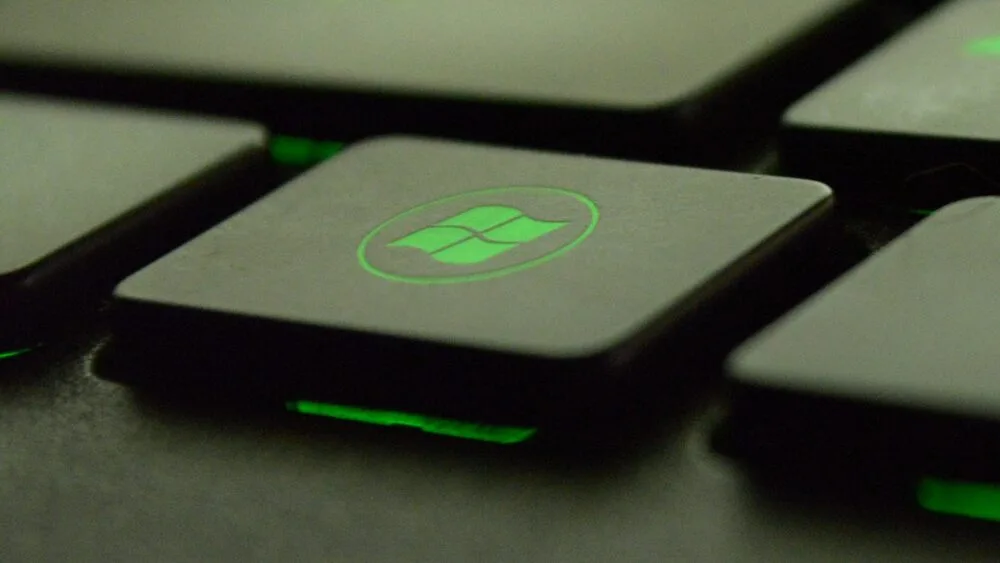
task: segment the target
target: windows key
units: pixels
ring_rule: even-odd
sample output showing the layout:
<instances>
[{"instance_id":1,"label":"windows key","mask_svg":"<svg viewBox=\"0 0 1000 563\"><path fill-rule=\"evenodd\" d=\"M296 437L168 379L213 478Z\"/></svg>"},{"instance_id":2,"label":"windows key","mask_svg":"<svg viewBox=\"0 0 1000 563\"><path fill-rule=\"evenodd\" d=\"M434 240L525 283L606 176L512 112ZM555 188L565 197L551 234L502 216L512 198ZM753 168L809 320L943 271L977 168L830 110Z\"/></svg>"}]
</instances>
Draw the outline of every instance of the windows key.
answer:
<instances>
[{"instance_id":1,"label":"windows key","mask_svg":"<svg viewBox=\"0 0 1000 563\"><path fill-rule=\"evenodd\" d=\"M115 290L114 337L105 355L110 377L133 384L172 389L191 389L424 413L489 422L539 423L572 406L607 399L615 389L639 378L644 360L671 349L722 294L752 268L777 261L822 224L832 204L830 189L816 182L547 153L407 137L385 137L356 144L336 158L314 168L125 280Z\"/></svg>"}]
</instances>

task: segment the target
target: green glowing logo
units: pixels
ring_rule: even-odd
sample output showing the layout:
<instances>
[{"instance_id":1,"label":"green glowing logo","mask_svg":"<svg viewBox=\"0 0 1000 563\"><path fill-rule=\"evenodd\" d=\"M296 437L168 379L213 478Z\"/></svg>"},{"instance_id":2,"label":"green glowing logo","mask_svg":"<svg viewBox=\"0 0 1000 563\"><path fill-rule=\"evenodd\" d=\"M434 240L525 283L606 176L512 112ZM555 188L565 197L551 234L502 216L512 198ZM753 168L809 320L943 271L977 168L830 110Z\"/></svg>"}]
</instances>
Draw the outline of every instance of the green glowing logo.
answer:
<instances>
[{"instance_id":1,"label":"green glowing logo","mask_svg":"<svg viewBox=\"0 0 1000 563\"><path fill-rule=\"evenodd\" d=\"M966 48L968 52L974 55L992 56L996 56L1000 57L1000 35L976 40L967 44Z\"/></svg>"},{"instance_id":2,"label":"green glowing logo","mask_svg":"<svg viewBox=\"0 0 1000 563\"><path fill-rule=\"evenodd\" d=\"M428 284L468 282L494 278L538 266L566 253L584 241L596 228L599 216L596 204L584 195L560 188L538 187L507 187L475 191L443 198L410 209L379 225L364 237L358 248L358 260L363 268L376 276L393 281Z\"/></svg>"},{"instance_id":3,"label":"green glowing logo","mask_svg":"<svg viewBox=\"0 0 1000 563\"><path fill-rule=\"evenodd\" d=\"M565 226L567 222L543 221L530 218L515 208L502 206L482 206L477 207L406 236L389 244L390 247L413 247L424 251L440 262L452 264L478 264Z\"/></svg>"}]
</instances>

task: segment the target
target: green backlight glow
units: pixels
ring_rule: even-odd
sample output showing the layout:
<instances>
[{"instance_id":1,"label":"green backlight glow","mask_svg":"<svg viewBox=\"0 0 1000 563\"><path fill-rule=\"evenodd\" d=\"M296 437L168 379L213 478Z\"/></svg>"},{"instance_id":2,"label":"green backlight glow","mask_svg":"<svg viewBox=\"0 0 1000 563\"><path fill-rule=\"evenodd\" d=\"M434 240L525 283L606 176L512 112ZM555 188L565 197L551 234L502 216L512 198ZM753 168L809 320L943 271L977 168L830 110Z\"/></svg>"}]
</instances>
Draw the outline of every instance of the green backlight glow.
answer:
<instances>
[{"instance_id":1,"label":"green backlight glow","mask_svg":"<svg viewBox=\"0 0 1000 563\"><path fill-rule=\"evenodd\" d=\"M932 215L935 211L934 210L920 209L910 209L911 213L922 216L928 216Z\"/></svg>"},{"instance_id":2,"label":"green backlight glow","mask_svg":"<svg viewBox=\"0 0 1000 563\"><path fill-rule=\"evenodd\" d=\"M475 423L431 417L418 414L364 408L307 401L291 401L285 404L288 410L302 414L312 415L385 426L403 426L420 429L424 432L460 438L503 444L514 444L526 441L538 433L536 428L483 425Z\"/></svg>"},{"instance_id":3,"label":"green backlight glow","mask_svg":"<svg viewBox=\"0 0 1000 563\"><path fill-rule=\"evenodd\" d=\"M270 141L270 153L273 160L279 163L288 165L303 166L315 164L331 157L344 148L345 143L329 141L320 141L304 138L285 136L273 136Z\"/></svg>"},{"instance_id":4,"label":"green backlight glow","mask_svg":"<svg viewBox=\"0 0 1000 563\"><path fill-rule=\"evenodd\" d=\"M924 509L934 512L1000 522L1000 485L953 481L931 478L924 478L919 484L917 494L918 502Z\"/></svg>"},{"instance_id":5,"label":"green backlight glow","mask_svg":"<svg viewBox=\"0 0 1000 563\"><path fill-rule=\"evenodd\" d=\"M30 352L34 348L26 348L4 352L0 352L0 360L7 359L23 355L24 354Z\"/></svg>"},{"instance_id":6,"label":"green backlight glow","mask_svg":"<svg viewBox=\"0 0 1000 563\"><path fill-rule=\"evenodd\" d=\"M977 55L1000 56L1000 36L991 37L980 39L967 44L966 48L969 53Z\"/></svg>"}]
</instances>

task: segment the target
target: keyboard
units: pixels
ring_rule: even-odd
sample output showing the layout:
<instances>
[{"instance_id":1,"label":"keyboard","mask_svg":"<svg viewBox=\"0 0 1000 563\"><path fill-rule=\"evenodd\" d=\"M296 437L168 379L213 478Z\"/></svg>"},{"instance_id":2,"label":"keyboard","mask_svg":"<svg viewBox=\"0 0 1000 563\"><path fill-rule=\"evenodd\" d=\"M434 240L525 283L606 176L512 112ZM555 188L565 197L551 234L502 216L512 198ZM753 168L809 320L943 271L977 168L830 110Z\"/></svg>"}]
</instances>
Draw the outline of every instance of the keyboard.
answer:
<instances>
[{"instance_id":1,"label":"keyboard","mask_svg":"<svg viewBox=\"0 0 1000 563\"><path fill-rule=\"evenodd\" d=\"M4 172L0 280L0 561L695 561L997 561L1000 510L997 318L996 226L1000 221L1000 4L987 0L646 0L547 2L465 0L247 3L232 11L219 2L11 0L0 5L0 160Z\"/></svg>"}]
</instances>

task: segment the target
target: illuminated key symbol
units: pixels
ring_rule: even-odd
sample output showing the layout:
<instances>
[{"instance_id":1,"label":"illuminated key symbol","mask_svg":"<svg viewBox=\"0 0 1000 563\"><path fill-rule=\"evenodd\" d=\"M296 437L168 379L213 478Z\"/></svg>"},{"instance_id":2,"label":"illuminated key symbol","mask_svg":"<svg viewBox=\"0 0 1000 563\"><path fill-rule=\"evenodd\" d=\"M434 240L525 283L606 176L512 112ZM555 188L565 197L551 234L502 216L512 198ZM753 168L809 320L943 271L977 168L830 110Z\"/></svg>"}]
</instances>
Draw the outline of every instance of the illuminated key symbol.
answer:
<instances>
[{"instance_id":1,"label":"illuminated key symbol","mask_svg":"<svg viewBox=\"0 0 1000 563\"><path fill-rule=\"evenodd\" d=\"M504 206L481 206L476 207L405 236L388 244L391 247L412 247L423 251L439 262L460 265L478 264L566 226L568 222L547 221L531 218L516 208Z\"/></svg>"},{"instance_id":2,"label":"illuminated key symbol","mask_svg":"<svg viewBox=\"0 0 1000 563\"><path fill-rule=\"evenodd\" d=\"M981 39L969 43L966 48L968 52L975 55L996 56L1000 57L1000 35Z\"/></svg>"}]
</instances>

